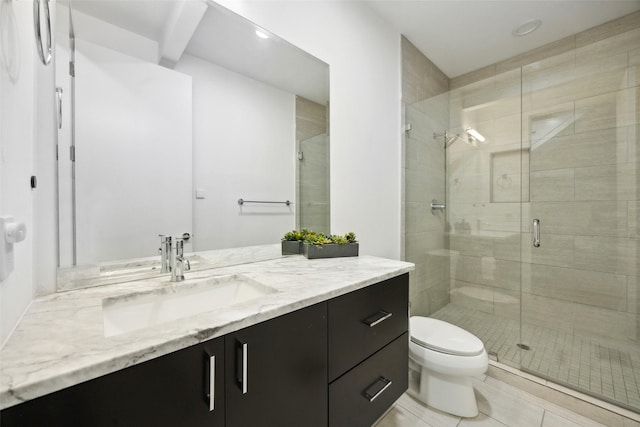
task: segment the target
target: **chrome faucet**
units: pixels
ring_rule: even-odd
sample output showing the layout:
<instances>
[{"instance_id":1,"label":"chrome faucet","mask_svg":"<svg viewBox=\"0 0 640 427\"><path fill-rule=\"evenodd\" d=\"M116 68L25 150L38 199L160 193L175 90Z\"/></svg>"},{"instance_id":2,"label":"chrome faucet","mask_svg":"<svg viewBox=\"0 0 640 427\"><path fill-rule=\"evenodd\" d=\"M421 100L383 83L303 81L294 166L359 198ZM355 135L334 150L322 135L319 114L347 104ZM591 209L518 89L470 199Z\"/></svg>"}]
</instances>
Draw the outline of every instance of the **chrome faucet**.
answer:
<instances>
[{"instance_id":1,"label":"chrome faucet","mask_svg":"<svg viewBox=\"0 0 640 427\"><path fill-rule=\"evenodd\" d=\"M159 249L161 256L161 273L168 273L171 269L171 264L170 260L172 249L172 236L160 235L159 236L161 240L161 245Z\"/></svg>"},{"instance_id":2,"label":"chrome faucet","mask_svg":"<svg viewBox=\"0 0 640 427\"><path fill-rule=\"evenodd\" d=\"M184 257L183 251L183 247L184 243L183 239L176 239L175 252L171 251L171 282L178 282L184 280L184 272L190 270L190 264L189 260Z\"/></svg>"}]
</instances>

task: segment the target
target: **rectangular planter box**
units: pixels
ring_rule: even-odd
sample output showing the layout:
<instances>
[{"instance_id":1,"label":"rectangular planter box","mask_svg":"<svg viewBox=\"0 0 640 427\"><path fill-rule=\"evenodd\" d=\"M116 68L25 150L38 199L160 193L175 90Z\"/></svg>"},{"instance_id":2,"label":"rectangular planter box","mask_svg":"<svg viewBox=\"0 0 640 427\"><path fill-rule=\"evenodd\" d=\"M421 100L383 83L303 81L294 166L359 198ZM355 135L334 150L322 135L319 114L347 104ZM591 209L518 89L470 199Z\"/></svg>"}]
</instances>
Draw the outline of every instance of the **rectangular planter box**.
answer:
<instances>
[{"instance_id":1,"label":"rectangular planter box","mask_svg":"<svg viewBox=\"0 0 640 427\"><path fill-rule=\"evenodd\" d=\"M336 244L314 245L304 244L304 256L309 259L343 257L349 257L358 256L359 247L359 243L349 243L351 244L340 245Z\"/></svg>"},{"instance_id":2,"label":"rectangular planter box","mask_svg":"<svg viewBox=\"0 0 640 427\"><path fill-rule=\"evenodd\" d=\"M301 241L289 241L283 240L281 241L282 245L282 255L302 254L303 252L303 242Z\"/></svg>"}]
</instances>

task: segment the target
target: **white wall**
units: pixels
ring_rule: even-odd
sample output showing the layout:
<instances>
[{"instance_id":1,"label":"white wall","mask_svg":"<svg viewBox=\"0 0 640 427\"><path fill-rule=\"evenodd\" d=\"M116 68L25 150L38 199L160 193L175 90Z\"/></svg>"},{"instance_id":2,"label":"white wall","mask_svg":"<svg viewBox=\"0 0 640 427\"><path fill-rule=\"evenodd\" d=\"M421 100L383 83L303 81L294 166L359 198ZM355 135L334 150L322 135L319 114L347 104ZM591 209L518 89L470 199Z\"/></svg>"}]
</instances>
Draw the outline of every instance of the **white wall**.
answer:
<instances>
[{"instance_id":1,"label":"white wall","mask_svg":"<svg viewBox=\"0 0 640 427\"><path fill-rule=\"evenodd\" d=\"M399 259L401 250L401 160L400 101L401 97L400 62L400 35L367 7L357 2L221 0L218 2L330 64L331 182L331 225L333 233L356 232L361 243L361 253Z\"/></svg>"},{"instance_id":2,"label":"white wall","mask_svg":"<svg viewBox=\"0 0 640 427\"><path fill-rule=\"evenodd\" d=\"M34 145L37 138L52 145L52 132L42 136L44 123L40 124L39 119L48 120L41 115L46 112L36 108L35 101L43 101L37 89L42 83L50 78L52 65L45 71L40 69L45 67L36 60L34 37L32 2L1 2L5 16L15 16L15 28L9 25L0 28L9 48L2 53L7 62L0 63L0 215L12 215L18 221L25 222L27 227L27 237L24 241L14 245L15 261L15 269L12 274L0 283L0 343L4 343L31 300L34 290L34 248L35 232L33 212L35 192L30 189L30 176L35 173L35 158ZM10 64L18 65L12 68Z\"/></svg>"},{"instance_id":3,"label":"white wall","mask_svg":"<svg viewBox=\"0 0 640 427\"><path fill-rule=\"evenodd\" d=\"M79 265L90 263L156 255L159 242L158 234L179 235L185 232L192 233L192 97L191 78L184 74L123 54L76 37L75 70L76 102L75 106L76 198L77 256ZM61 152L68 152L61 143Z\"/></svg>"},{"instance_id":4,"label":"white wall","mask_svg":"<svg viewBox=\"0 0 640 427\"><path fill-rule=\"evenodd\" d=\"M295 227L295 205L247 204L239 207L237 200L295 201L295 96L192 56L184 54L174 70L193 76L193 135L194 153L193 160L194 188L204 192L204 198L194 200L194 251L271 243L279 241L283 234Z\"/></svg>"}]
</instances>

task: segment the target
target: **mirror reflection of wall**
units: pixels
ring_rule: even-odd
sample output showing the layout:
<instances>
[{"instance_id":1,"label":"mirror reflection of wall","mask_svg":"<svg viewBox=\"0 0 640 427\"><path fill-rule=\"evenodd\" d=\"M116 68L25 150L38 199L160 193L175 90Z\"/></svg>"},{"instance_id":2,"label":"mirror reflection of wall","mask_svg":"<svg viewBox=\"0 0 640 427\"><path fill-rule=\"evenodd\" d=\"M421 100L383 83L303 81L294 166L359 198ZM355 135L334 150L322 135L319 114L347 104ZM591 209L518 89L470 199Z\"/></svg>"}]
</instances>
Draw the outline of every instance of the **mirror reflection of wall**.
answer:
<instances>
[{"instance_id":1,"label":"mirror reflection of wall","mask_svg":"<svg viewBox=\"0 0 640 427\"><path fill-rule=\"evenodd\" d=\"M194 251L277 243L284 232L300 226L329 232L328 65L271 35L254 54L244 51L255 36L255 25L215 4L184 2L163 2L168 11L156 20L161 30L154 33L150 22L163 13L157 10L144 14L149 2L82 0L57 5L57 84L63 91L62 127L58 133L60 267L158 255L159 234L181 235L184 231L194 235L184 250ZM290 201L294 204L238 204L236 200ZM70 77L66 68L69 61L75 62L75 78ZM65 154L75 148L75 163ZM255 71L270 73L271 77L259 77Z\"/></svg>"},{"instance_id":2,"label":"mirror reflection of wall","mask_svg":"<svg viewBox=\"0 0 640 427\"><path fill-rule=\"evenodd\" d=\"M317 103L302 97L296 97L296 133L298 166L297 171L297 196L298 204L296 212L296 229L304 228L325 233L330 233L329 218L329 175L326 170L329 161L328 106Z\"/></svg>"}]
</instances>

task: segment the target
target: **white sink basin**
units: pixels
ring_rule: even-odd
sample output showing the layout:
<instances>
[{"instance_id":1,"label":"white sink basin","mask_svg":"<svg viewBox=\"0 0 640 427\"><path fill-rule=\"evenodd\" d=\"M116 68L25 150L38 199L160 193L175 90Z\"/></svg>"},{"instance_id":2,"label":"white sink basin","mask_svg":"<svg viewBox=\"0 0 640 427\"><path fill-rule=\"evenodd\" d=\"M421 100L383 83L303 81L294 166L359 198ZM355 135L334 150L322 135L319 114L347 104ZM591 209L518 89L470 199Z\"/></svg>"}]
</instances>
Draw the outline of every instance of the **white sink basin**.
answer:
<instances>
[{"instance_id":1,"label":"white sink basin","mask_svg":"<svg viewBox=\"0 0 640 427\"><path fill-rule=\"evenodd\" d=\"M180 283L149 291L137 292L121 296L103 299L104 334L107 337L129 332L199 314L219 309L230 308L236 305L263 297L275 292L277 290L242 275L231 275L210 278L195 282Z\"/></svg>"}]
</instances>

